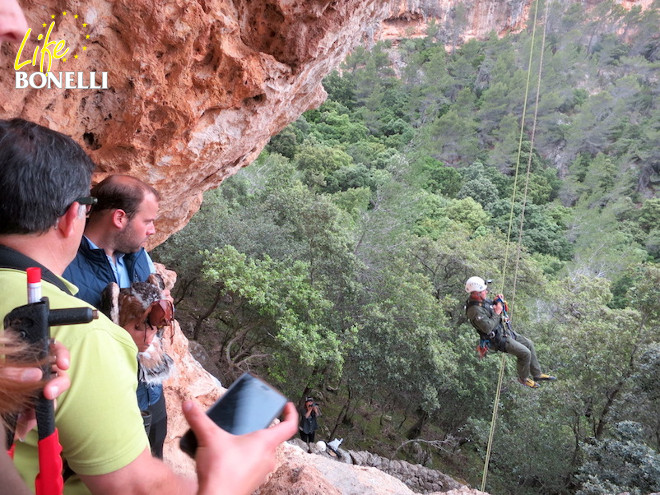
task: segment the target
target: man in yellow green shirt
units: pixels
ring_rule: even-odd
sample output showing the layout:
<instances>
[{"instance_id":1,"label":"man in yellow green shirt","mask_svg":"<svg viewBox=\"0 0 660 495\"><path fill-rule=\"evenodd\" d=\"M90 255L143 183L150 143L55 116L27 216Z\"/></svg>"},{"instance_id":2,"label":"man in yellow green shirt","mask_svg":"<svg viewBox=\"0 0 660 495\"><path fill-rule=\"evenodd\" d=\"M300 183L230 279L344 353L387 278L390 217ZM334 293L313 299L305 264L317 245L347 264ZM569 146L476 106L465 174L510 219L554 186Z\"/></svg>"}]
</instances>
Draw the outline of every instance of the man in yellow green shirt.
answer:
<instances>
[{"instance_id":1,"label":"man in yellow green shirt","mask_svg":"<svg viewBox=\"0 0 660 495\"><path fill-rule=\"evenodd\" d=\"M198 436L199 446L196 456L198 479L186 479L175 474L161 461L152 457L135 397L137 348L127 332L102 316L91 324L51 327L51 335L68 346L71 356L70 377L72 386L59 397L56 418L65 461L68 466L64 495L85 494L218 494L222 493L247 494L256 488L274 465L274 452L277 446L296 432L297 416L293 403L286 404L284 421L272 428L241 436L232 436L218 428L192 403L184 404L184 413ZM62 279L61 274L76 254L85 226L85 212L90 204L89 191L94 164L78 144L68 137L44 127L21 119L0 120L0 242L0 259L19 259L28 266L41 266L43 276L42 295L49 298L51 308L78 307L84 304L72 295L77 289ZM6 264L0 270L0 318L14 308L27 303L25 271ZM31 487L37 468L36 438L33 433L16 449L16 465L26 483Z\"/></svg>"}]
</instances>

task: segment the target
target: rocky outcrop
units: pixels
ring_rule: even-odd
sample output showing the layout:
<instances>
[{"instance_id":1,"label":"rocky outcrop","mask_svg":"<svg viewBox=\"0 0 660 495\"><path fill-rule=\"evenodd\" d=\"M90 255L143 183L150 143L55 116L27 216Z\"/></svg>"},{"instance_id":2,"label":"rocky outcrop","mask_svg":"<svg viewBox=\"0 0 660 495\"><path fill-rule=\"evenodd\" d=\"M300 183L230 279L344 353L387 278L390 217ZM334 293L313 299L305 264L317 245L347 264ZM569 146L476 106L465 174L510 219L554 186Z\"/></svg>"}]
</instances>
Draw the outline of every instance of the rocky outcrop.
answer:
<instances>
[{"instance_id":1,"label":"rocky outcrop","mask_svg":"<svg viewBox=\"0 0 660 495\"><path fill-rule=\"evenodd\" d=\"M107 73L107 89L81 88L74 76L74 87L16 88L15 62L20 47L4 43L0 49L0 118L22 116L72 136L85 147L100 168L96 180L110 173L131 173L153 184L163 195L157 235L152 238L152 247L186 224L199 207L203 193L254 160L271 137L309 108L319 105L326 98L321 81L359 41L423 33L429 20L435 19L444 41L450 45L494 31L500 33L523 28L531 0L104 0L77 1L45 0L23 4L32 32L18 59L27 75L38 71L30 62L33 53L42 53L38 35L44 35L51 21L56 21L50 41L64 41L69 56L52 60L52 73L69 72L83 75L83 85L89 86L90 73ZM622 0L624 5L648 5L652 0ZM380 22L387 18L380 34Z\"/></svg>"},{"instance_id":2,"label":"rocky outcrop","mask_svg":"<svg viewBox=\"0 0 660 495\"><path fill-rule=\"evenodd\" d=\"M339 462L355 466L370 467L387 474L404 483L406 487L415 493L445 493L455 491L468 490L466 486L439 471L427 468L419 464L413 464L402 460L390 459L365 451L345 450L337 447L331 448L322 440L312 446L311 453L333 460L333 463ZM308 449L306 444L296 438L289 442L304 450ZM317 465L321 462L321 466L327 466L322 461L310 461Z\"/></svg>"},{"instance_id":3,"label":"rocky outcrop","mask_svg":"<svg viewBox=\"0 0 660 495\"><path fill-rule=\"evenodd\" d=\"M392 4L392 8L376 36L381 39L399 40L405 38L427 37L427 26L432 20L438 28L437 38L450 47L459 45L471 39L484 39L491 31L500 36L513 32L519 32L526 26L532 1L523 0L398 0ZM617 0L626 9L638 6L644 9L650 6L654 0ZM594 6L603 0L588 0L584 2L587 7Z\"/></svg>"},{"instance_id":4,"label":"rocky outcrop","mask_svg":"<svg viewBox=\"0 0 660 495\"><path fill-rule=\"evenodd\" d=\"M322 455L310 454L305 453L302 448L286 444L281 451L281 456L284 462L267 482L257 491L257 495L303 494L324 495L412 495L416 493L425 493L431 495L488 495L482 492L457 483L440 491L430 491L408 486L399 479L373 467L346 464Z\"/></svg>"},{"instance_id":5,"label":"rocky outcrop","mask_svg":"<svg viewBox=\"0 0 660 495\"><path fill-rule=\"evenodd\" d=\"M187 223L200 204L204 190L218 186L222 180L254 160L271 137L309 108L318 106L326 96L320 81L337 65L368 30L386 15L389 3L381 0L174 0L165 2L149 0L90 0L85 2L46 0L24 5L28 22L33 31L19 59L26 62L41 43L36 34L44 34L51 19L57 21L50 40L64 40L70 51L67 61L55 59L51 71L108 73L108 89L16 88L14 63L19 47L3 44L0 55L0 117L22 116L70 135L83 145L99 166L98 180L106 174L129 172L157 186L163 197L154 245ZM32 74L39 69L28 64L22 71Z\"/></svg>"},{"instance_id":6,"label":"rocky outcrop","mask_svg":"<svg viewBox=\"0 0 660 495\"><path fill-rule=\"evenodd\" d=\"M465 487L453 479L436 470L427 468L418 464L412 464L405 461L389 459L366 451L347 451L354 465L374 467L400 480L404 481L407 486L418 493L445 492L464 488Z\"/></svg>"},{"instance_id":7,"label":"rocky outcrop","mask_svg":"<svg viewBox=\"0 0 660 495\"><path fill-rule=\"evenodd\" d=\"M427 26L429 22L434 21L439 31L438 36L440 40L451 46L456 46L470 39L484 37L493 30L499 35L518 31L524 27L531 2L527 0L465 0L461 1L449 0L401 0L395 4L389 15L382 23L382 30L378 35L384 39L400 39L406 37L422 37L427 35Z\"/></svg>"}]
</instances>

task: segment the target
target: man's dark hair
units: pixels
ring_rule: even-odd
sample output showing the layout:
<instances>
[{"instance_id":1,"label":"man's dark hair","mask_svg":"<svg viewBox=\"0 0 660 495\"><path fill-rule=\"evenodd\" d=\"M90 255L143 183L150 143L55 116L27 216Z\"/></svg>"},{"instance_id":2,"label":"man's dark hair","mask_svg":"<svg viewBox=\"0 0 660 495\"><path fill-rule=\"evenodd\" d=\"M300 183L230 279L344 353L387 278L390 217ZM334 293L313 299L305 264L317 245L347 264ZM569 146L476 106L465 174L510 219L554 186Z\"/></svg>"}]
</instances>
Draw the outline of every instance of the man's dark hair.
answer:
<instances>
[{"instance_id":1,"label":"man's dark hair","mask_svg":"<svg viewBox=\"0 0 660 495\"><path fill-rule=\"evenodd\" d=\"M15 234L44 233L54 226L56 222L76 199L89 194L90 181L95 165L82 148L71 138L58 132L28 121L16 118L9 120L0 120L0 190L3 194L0 198L0 235Z\"/></svg>"},{"instance_id":2,"label":"man's dark hair","mask_svg":"<svg viewBox=\"0 0 660 495\"><path fill-rule=\"evenodd\" d=\"M98 199L97 203L92 208L90 216L94 216L94 214L105 210L116 209L120 209L124 211L130 220L137 212L146 194L150 193L154 195L157 200L161 200L158 192L151 186L134 177L126 175L111 175L93 187L90 194Z\"/></svg>"}]
</instances>

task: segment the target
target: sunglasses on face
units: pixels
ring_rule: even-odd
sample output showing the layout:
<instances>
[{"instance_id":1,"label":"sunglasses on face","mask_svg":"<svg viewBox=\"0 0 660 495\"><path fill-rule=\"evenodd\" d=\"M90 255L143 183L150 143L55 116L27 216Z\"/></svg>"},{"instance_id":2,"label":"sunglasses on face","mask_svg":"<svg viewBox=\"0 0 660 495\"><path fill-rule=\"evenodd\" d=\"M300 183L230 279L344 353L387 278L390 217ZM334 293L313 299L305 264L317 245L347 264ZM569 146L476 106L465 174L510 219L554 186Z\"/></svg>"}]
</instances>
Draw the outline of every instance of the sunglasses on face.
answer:
<instances>
[{"instance_id":1,"label":"sunglasses on face","mask_svg":"<svg viewBox=\"0 0 660 495\"><path fill-rule=\"evenodd\" d=\"M80 197L75 200L76 203L77 201L80 205L84 205L86 208L86 213L88 216L92 208L98 201L97 197L87 196L85 197Z\"/></svg>"}]
</instances>

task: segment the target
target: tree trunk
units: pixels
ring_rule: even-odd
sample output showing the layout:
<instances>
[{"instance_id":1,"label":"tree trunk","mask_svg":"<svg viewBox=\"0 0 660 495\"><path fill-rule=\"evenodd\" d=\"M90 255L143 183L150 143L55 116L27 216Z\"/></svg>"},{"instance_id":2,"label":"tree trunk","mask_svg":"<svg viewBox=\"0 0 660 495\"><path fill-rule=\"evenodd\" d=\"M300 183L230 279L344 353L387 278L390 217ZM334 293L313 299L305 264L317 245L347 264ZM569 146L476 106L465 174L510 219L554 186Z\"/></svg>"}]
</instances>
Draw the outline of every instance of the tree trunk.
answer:
<instances>
[{"instance_id":1,"label":"tree trunk","mask_svg":"<svg viewBox=\"0 0 660 495\"><path fill-rule=\"evenodd\" d=\"M619 382L615 388L611 393L607 394L607 401L602 411L597 425L595 431L595 438L600 440L604 432L605 428L608 423L606 418L616 398L619 394L622 386L622 382Z\"/></svg>"},{"instance_id":2,"label":"tree trunk","mask_svg":"<svg viewBox=\"0 0 660 495\"><path fill-rule=\"evenodd\" d=\"M220 300L222 295L222 291L218 290L215 297L213 302L206 312L202 315L197 318L195 326L193 330L193 340L197 341L199 336L203 322L213 313L218 304Z\"/></svg>"},{"instance_id":3,"label":"tree trunk","mask_svg":"<svg viewBox=\"0 0 660 495\"><path fill-rule=\"evenodd\" d=\"M330 439L334 438L336 432L339 427L339 425L343 422L346 417L351 404L352 398L352 391L349 383L347 385L348 399L340 411L334 426L329 436Z\"/></svg>"},{"instance_id":4,"label":"tree trunk","mask_svg":"<svg viewBox=\"0 0 660 495\"><path fill-rule=\"evenodd\" d=\"M178 290L176 291L177 297L174 302L175 306L181 303L184 299L188 292L188 290L191 286L198 278L193 278L184 282L178 286Z\"/></svg>"},{"instance_id":5,"label":"tree trunk","mask_svg":"<svg viewBox=\"0 0 660 495\"><path fill-rule=\"evenodd\" d=\"M407 434L407 439L413 439L418 438L422 436L421 434L424 426L429 417L427 413L421 410L418 410L418 419L416 423L410 428Z\"/></svg>"}]
</instances>

